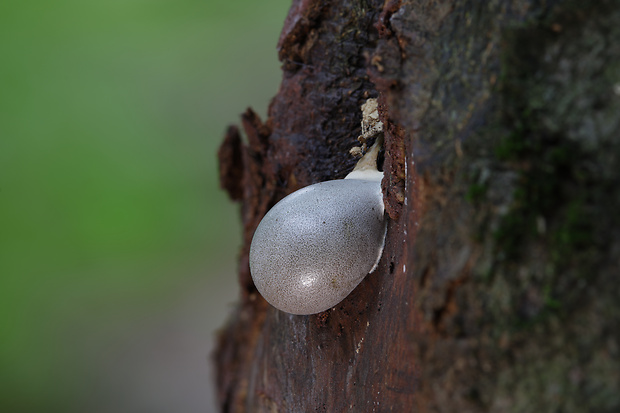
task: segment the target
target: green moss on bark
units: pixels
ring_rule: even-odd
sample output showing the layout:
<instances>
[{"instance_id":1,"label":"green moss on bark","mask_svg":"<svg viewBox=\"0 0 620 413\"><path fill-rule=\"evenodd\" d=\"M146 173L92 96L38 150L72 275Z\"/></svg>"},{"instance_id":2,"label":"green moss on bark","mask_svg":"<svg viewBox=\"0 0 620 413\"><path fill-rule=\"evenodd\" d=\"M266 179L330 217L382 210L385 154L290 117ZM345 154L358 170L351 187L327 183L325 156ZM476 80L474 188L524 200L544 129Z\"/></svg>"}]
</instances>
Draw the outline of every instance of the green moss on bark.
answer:
<instances>
[{"instance_id":1,"label":"green moss on bark","mask_svg":"<svg viewBox=\"0 0 620 413\"><path fill-rule=\"evenodd\" d=\"M613 22L620 18L619 12L607 7L609 3L601 2L595 7L557 8L537 24L531 23L505 31L501 90L502 101L494 130L504 129L503 137L494 143L494 155L499 169L515 171L517 176L504 212L497 215L497 228L492 232L496 260L494 277L495 293L488 301L493 317L507 315L504 323L494 322L495 335L513 344L506 349L518 362L502 372L493 404L507 403L506 411L612 411L620 406L620 395L613 390L618 384L618 374L600 370L607 345L599 334L604 330L618 327L618 314L589 326L584 320L602 317L597 301L610 302L617 289L606 290L604 286L616 283L607 263L612 248L617 248L618 177L608 171L618 169L618 100L614 97L617 74L608 67L618 68L620 33ZM620 369L617 353L613 357L605 356L605 364ZM611 374L610 381L601 380L602 374Z\"/></svg>"}]
</instances>

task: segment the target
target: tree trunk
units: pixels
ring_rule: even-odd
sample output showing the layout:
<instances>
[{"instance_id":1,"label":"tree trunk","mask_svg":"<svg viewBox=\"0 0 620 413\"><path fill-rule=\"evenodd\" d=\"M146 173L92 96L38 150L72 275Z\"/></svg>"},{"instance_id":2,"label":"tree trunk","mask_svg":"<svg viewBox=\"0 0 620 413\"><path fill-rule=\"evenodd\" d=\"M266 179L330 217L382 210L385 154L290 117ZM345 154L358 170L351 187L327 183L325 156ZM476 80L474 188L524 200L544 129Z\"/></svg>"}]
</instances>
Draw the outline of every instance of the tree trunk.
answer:
<instances>
[{"instance_id":1,"label":"tree trunk","mask_svg":"<svg viewBox=\"0 0 620 413\"><path fill-rule=\"evenodd\" d=\"M237 128L231 127L219 152L222 183L233 199L241 202L245 237L240 260L241 301L229 323L221 332L215 358L220 406L224 412L368 412L372 411L419 412L620 412L620 1L542 1L364 0L356 1L294 0L278 45L284 73L280 90L272 101L264 124L249 108L241 119L248 143L243 143ZM361 105L368 97L378 97L385 130L384 198L389 219L386 247L378 267L343 302L331 310L311 316L292 316L269 306L257 292L249 274L248 253L253 232L267 210L287 194L308 184L344 177L356 162L349 153L360 133Z\"/></svg>"}]
</instances>

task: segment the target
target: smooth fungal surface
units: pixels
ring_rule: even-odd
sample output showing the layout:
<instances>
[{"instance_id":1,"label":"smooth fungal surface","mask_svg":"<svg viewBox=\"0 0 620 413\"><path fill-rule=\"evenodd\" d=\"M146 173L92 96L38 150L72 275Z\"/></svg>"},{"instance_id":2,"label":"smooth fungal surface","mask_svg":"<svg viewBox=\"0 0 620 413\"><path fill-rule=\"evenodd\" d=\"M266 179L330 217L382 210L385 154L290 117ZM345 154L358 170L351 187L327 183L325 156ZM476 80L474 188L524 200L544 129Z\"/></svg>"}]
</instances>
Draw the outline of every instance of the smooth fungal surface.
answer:
<instances>
[{"instance_id":1,"label":"smooth fungal surface","mask_svg":"<svg viewBox=\"0 0 620 413\"><path fill-rule=\"evenodd\" d=\"M283 199L267 213L257 228L252 241L250 253L250 266L253 279L258 290L268 302L280 310L294 314L311 314L324 311L336 305L347 296L376 265L382 253L386 224L380 182L350 179L318 183L299 190Z\"/></svg>"}]
</instances>

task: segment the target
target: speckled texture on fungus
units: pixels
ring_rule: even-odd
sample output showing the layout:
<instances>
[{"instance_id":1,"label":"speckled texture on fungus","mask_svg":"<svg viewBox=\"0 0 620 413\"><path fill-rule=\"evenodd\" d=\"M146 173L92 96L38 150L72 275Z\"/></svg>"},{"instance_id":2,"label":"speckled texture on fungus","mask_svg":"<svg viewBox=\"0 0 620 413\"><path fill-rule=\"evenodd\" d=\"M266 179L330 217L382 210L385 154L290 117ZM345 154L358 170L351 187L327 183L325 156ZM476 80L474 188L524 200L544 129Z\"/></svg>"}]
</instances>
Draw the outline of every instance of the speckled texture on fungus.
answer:
<instances>
[{"instance_id":1,"label":"speckled texture on fungus","mask_svg":"<svg viewBox=\"0 0 620 413\"><path fill-rule=\"evenodd\" d=\"M294 314L311 314L324 311L336 305L350 293L375 266L381 255L385 232L384 210L380 182L350 179L318 183L299 190L283 199L266 214L254 234L250 252L250 266L253 279L258 290L268 302L280 310Z\"/></svg>"}]
</instances>

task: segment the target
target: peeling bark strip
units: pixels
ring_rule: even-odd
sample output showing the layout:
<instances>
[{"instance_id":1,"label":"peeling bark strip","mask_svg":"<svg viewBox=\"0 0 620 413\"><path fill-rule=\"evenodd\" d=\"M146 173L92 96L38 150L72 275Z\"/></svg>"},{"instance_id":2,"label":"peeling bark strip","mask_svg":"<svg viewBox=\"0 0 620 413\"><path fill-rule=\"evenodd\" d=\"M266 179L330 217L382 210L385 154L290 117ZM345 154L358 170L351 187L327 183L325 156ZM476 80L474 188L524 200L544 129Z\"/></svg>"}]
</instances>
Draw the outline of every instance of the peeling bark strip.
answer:
<instances>
[{"instance_id":1,"label":"peeling bark strip","mask_svg":"<svg viewBox=\"0 0 620 413\"><path fill-rule=\"evenodd\" d=\"M278 45L284 72L281 88L270 104L268 119L264 123L249 109L241 118L248 144L243 144L237 129L231 127L219 153L222 185L242 206L244 237L240 268L241 302L221 335L215 357L220 405L225 412L391 411L450 412L516 411L614 412L620 410L620 214L620 24L620 3L612 0L591 2L518 0L497 2L404 0L340 2L294 0ZM348 153L359 135L360 105L369 97L378 97L380 119L385 127L384 197L390 220L385 250L378 267L335 309L311 316L292 316L271 308L255 291L246 260L253 231L269 208L291 191L316 182L343 177L356 162Z\"/></svg>"}]
</instances>

